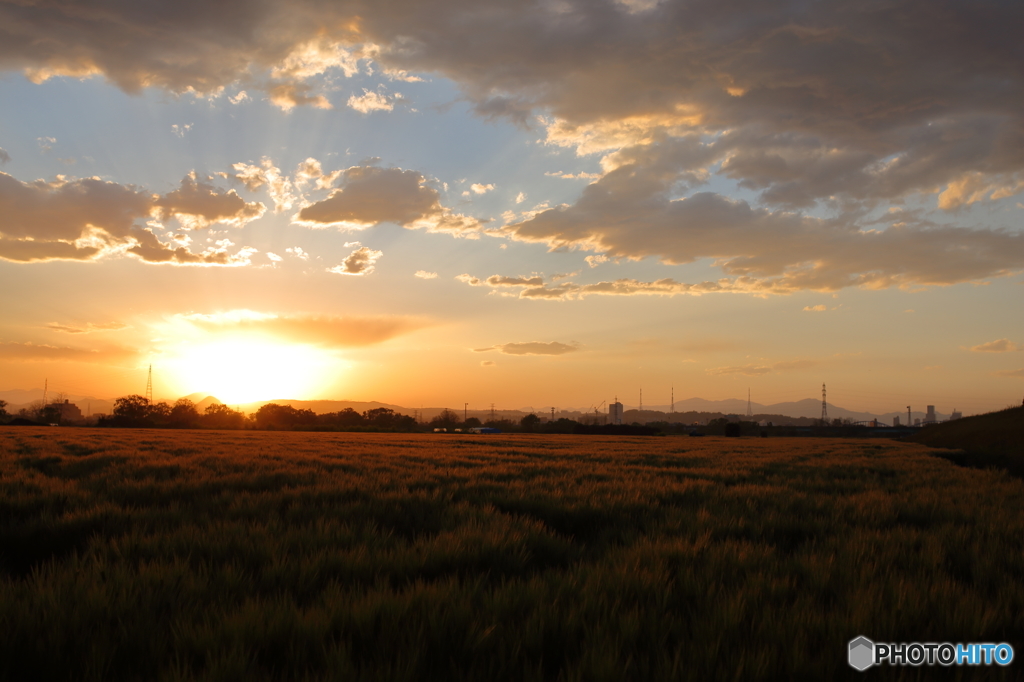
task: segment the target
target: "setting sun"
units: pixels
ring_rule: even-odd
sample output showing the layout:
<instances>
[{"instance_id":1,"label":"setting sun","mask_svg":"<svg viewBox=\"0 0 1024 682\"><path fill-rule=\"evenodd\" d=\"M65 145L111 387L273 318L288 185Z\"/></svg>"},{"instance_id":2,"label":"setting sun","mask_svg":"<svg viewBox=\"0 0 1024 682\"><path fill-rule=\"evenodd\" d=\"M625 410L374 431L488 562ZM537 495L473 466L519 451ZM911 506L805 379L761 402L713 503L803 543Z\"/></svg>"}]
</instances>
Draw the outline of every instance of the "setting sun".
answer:
<instances>
[{"instance_id":1,"label":"setting sun","mask_svg":"<svg viewBox=\"0 0 1024 682\"><path fill-rule=\"evenodd\" d=\"M200 345L183 347L167 364L180 394L197 392L209 394L228 404L248 403L256 401L310 396L323 386L339 367L339 361L328 353L306 345L277 343L260 339L230 338Z\"/></svg>"}]
</instances>

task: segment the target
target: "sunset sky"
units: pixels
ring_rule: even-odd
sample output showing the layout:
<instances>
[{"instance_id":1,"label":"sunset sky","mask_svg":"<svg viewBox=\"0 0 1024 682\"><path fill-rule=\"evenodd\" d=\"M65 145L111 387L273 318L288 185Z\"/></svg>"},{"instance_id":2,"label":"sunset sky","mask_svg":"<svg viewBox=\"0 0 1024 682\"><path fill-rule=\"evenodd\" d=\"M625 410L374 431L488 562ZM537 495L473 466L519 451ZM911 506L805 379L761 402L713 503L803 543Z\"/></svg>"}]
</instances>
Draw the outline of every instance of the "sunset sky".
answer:
<instances>
[{"instance_id":1,"label":"sunset sky","mask_svg":"<svg viewBox=\"0 0 1024 682\"><path fill-rule=\"evenodd\" d=\"M767 403L818 397L825 381L831 404L878 413L935 404L939 412L981 412L1020 403L1024 390L1024 10L1022 2L557 0L488 2L455 0L97 2L0 0L0 390L42 388L105 398L143 392L150 363L157 399L203 391L232 403L274 398L376 400L410 406L585 407L608 400L666 406L671 398L745 398Z\"/></svg>"}]
</instances>

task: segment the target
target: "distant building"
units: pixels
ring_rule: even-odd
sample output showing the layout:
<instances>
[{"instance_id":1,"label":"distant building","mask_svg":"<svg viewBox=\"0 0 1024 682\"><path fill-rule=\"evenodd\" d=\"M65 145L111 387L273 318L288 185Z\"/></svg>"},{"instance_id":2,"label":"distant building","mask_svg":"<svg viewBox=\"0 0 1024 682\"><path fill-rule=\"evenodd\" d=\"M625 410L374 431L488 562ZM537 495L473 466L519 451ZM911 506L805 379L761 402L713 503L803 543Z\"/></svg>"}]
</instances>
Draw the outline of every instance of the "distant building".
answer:
<instances>
[{"instance_id":1,"label":"distant building","mask_svg":"<svg viewBox=\"0 0 1024 682\"><path fill-rule=\"evenodd\" d=\"M927 405L927 412L923 423L928 424L933 424L937 422L937 420L934 405Z\"/></svg>"},{"instance_id":2,"label":"distant building","mask_svg":"<svg viewBox=\"0 0 1024 682\"><path fill-rule=\"evenodd\" d=\"M915 418L914 421L914 426L921 426L921 419L919 418Z\"/></svg>"},{"instance_id":3,"label":"distant building","mask_svg":"<svg viewBox=\"0 0 1024 682\"><path fill-rule=\"evenodd\" d=\"M622 403L617 401L609 404L609 422L612 424L623 424L623 418L624 408Z\"/></svg>"},{"instance_id":4,"label":"distant building","mask_svg":"<svg viewBox=\"0 0 1024 682\"><path fill-rule=\"evenodd\" d=\"M901 426L900 417L896 415L893 419L893 427L899 427Z\"/></svg>"},{"instance_id":5,"label":"distant building","mask_svg":"<svg viewBox=\"0 0 1024 682\"><path fill-rule=\"evenodd\" d=\"M81 421L83 417L81 410L77 405L71 403L66 399L63 403L59 404L61 421L64 422L74 422Z\"/></svg>"},{"instance_id":6,"label":"distant building","mask_svg":"<svg viewBox=\"0 0 1024 682\"><path fill-rule=\"evenodd\" d=\"M958 411L954 408L949 418L950 421L957 420L962 418L962 413Z\"/></svg>"}]
</instances>

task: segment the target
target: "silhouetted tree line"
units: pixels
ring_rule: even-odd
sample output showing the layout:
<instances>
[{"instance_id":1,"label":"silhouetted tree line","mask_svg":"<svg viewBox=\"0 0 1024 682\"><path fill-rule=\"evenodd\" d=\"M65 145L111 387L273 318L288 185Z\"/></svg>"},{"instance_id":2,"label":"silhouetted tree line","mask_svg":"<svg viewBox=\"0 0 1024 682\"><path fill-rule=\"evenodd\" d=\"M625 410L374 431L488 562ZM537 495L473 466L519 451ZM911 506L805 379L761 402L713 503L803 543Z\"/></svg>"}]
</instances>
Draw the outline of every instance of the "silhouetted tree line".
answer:
<instances>
[{"instance_id":1,"label":"silhouetted tree line","mask_svg":"<svg viewBox=\"0 0 1024 682\"><path fill-rule=\"evenodd\" d=\"M250 416L222 404L210 404L201 414L195 404L187 399L180 399L172 405L165 402L153 403L141 395L128 395L115 400L112 414L99 420L99 426L145 428L182 428L288 430L356 430L379 431L413 431L420 427L413 417L397 413L387 408L378 408L359 413L349 408L335 413L317 414L311 410L273 403L265 404Z\"/></svg>"}]
</instances>

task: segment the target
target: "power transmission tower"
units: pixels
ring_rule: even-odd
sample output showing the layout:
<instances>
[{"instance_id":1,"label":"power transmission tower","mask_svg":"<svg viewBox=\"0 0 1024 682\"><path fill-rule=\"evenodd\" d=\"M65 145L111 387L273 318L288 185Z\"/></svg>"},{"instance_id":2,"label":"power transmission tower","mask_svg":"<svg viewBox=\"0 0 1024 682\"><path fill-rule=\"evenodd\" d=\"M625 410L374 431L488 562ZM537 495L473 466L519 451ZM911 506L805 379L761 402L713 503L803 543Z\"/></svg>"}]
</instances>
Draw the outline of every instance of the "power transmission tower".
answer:
<instances>
[{"instance_id":1,"label":"power transmission tower","mask_svg":"<svg viewBox=\"0 0 1024 682\"><path fill-rule=\"evenodd\" d=\"M464 404L464 424L468 419L468 402Z\"/></svg>"},{"instance_id":2,"label":"power transmission tower","mask_svg":"<svg viewBox=\"0 0 1024 682\"><path fill-rule=\"evenodd\" d=\"M153 398L152 395L152 365L149 365L148 376L146 390L146 398L149 403L152 403Z\"/></svg>"},{"instance_id":3,"label":"power transmission tower","mask_svg":"<svg viewBox=\"0 0 1024 682\"><path fill-rule=\"evenodd\" d=\"M822 424L827 426L828 422L827 408L826 395L826 388L825 383L823 383L822 390L822 412L821 416Z\"/></svg>"},{"instance_id":4,"label":"power transmission tower","mask_svg":"<svg viewBox=\"0 0 1024 682\"><path fill-rule=\"evenodd\" d=\"M44 379L44 388L43 401L44 407L47 403L48 391L48 379Z\"/></svg>"},{"instance_id":5,"label":"power transmission tower","mask_svg":"<svg viewBox=\"0 0 1024 682\"><path fill-rule=\"evenodd\" d=\"M640 389L639 405L639 409L638 411L642 412L643 410L642 395L642 386Z\"/></svg>"},{"instance_id":6,"label":"power transmission tower","mask_svg":"<svg viewBox=\"0 0 1024 682\"><path fill-rule=\"evenodd\" d=\"M494 403L491 403L491 422L495 421L495 410Z\"/></svg>"},{"instance_id":7,"label":"power transmission tower","mask_svg":"<svg viewBox=\"0 0 1024 682\"><path fill-rule=\"evenodd\" d=\"M745 416L751 417L753 416L750 395L750 390L748 386L748 398L747 415Z\"/></svg>"},{"instance_id":8,"label":"power transmission tower","mask_svg":"<svg viewBox=\"0 0 1024 682\"><path fill-rule=\"evenodd\" d=\"M673 413L675 412L674 399L674 386L672 386L671 389L671 412Z\"/></svg>"},{"instance_id":9,"label":"power transmission tower","mask_svg":"<svg viewBox=\"0 0 1024 682\"><path fill-rule=\"evenodd\" d=\"M553 405L551 408L551 421L553 422L555 419L555 409L556 409Z\"/></svg>"}]
</instances>

